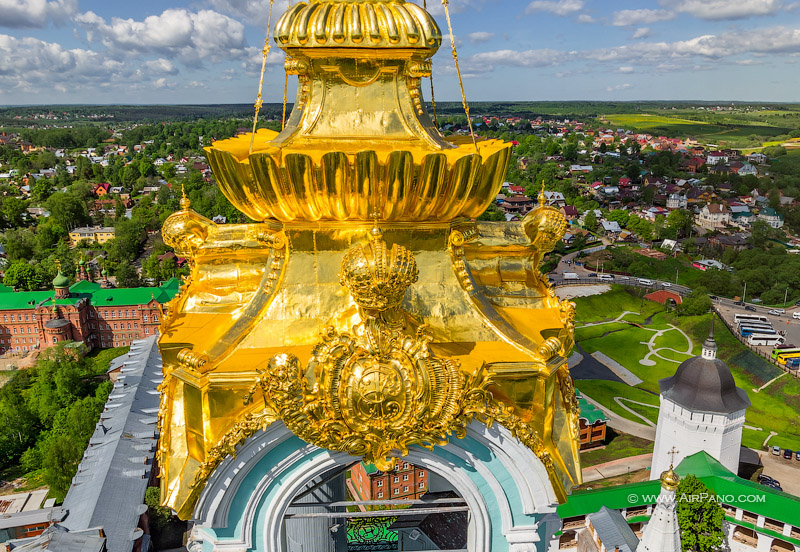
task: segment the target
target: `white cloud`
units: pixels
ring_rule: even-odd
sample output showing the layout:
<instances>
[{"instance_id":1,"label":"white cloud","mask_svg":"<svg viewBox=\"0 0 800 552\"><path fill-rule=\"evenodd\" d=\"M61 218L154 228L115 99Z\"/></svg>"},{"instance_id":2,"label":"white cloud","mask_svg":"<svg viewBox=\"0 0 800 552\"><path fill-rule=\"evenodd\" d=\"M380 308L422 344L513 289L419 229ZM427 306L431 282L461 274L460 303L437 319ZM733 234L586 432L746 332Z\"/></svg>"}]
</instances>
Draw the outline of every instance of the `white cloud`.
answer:
<instances>
[{"instance_id":1,"label":"white cloud","mask_svg":"<svg viewBox=\"0 0 800 552\"><path fill-rule=\"evenodd\" d=\"M216 9L220 11L246 20L248 23L258 27L263 27L265 31L269 12L269 0L210 0L211 5ZM276 0L273 7L272 18L273 25L288 6L288 0Z\"/></svg>"},{"instance_id":2,"label":"white cloud","mask_svg":"<svg viewBox=\"0 0 800 552\"><path fill-rule=\"evenodd\" d=\"M638 9L636 10L623 10L613 13L613 26L627 26L648 24L661 21L671 20L675 18L675 14L665 10Z\"/></svg>"},{"instance_id":3,"label":"white cloud","mask_svg":"<svg viewBox=\"0 0 800 552\"><path fill-rule=\"evenodd\" d=\"M619 91L627 89L631 87L631 84L627 83L622 83L624 84L620 84L606 88L607 93L608 92L612 92Z\"/></svg>"},{"instance_id":4,"label":"white cloud","mask_svg":"<svg viewBox=\"0 0 800 552\"><path fill-rule=\"evenodd\" d=\"M580 23L593 23L596 21L595 18L590 15L586 14L580 14L576 20Z\"/></svg>"},{"instance_id":5,"label":"white cloud","mask_svg":"<svg viewBox=\"0 0 800 552\"><path fill-rule=\"evenodd\" d=\"M484 43L489 41L496 36L495 33L491 33L483 31L474 32L467 35L467 39L473 44Z\"/></svg>"},{"instance_id":6,"label":"white cloud","mask_svg":"<svg viewBox=\"0 0 800 552\"><path fill-rule=\"evenodd\" d=\"M153 74L169 75L173 75L179 72L173 63L167 59L159 58L159 59L148 61L142 63L142 68Z\"/></svg>"},{"instance_id":7,"label":"white cloud","mask_svg":"<svg viewBox=\"0 0 800 552\"><path fill-rule=\"evenodd\" d=\"M212 10L192 12L182 9L169 9L158 15L147 16L142 22L131 19L112 18L110 23L91 11L76 16L75 21L83 27L90 42L100 40L111 52L128 54L132 53L151 54L178 59L187 65L198 66L204 61L216 62L225 59L239 59L244 56L247 45L244 34L244 24Z\"/></svg>"},{"instance_id":8,"label":"white cloud","mask_svg":"<svg viewBox=\"0 0 800 552\"><path fill-rule=\"evenodd\" d=\"M39 28L47 26L49 22L59 23L70 18L77 10L78 5L77 0L0 0L0 27L17 28Z\"/></svg>"},{"instance_id":9,"label":"white cloud","mask_svg":"<svg viewBox=\"0 0 800 552\"><path fill-rule=\"evenodd\" d=\"M743 19L755 16L773 15L785 6L783 0L660 0L662 5L676 12L687 13L695 17L707 20L722 20Z\"/></svg>"},{"instance_id":10,"label":"white cloud","mask_svg":"<svg viewBox=\"0 0 800 552\"><path fill-rule=\"evenodd\" d=\"M640 39L649 37L652 34L649 27L641 27L636 29L636 30L632 36L633 39Z\"/></svg>"},{"instance_id":11,"label":"white cloud","mask_svg":"<svg viewBox=\"0 0 800 552\"><path fill-rule=\"evenodd\" d=\"M584 0L535 0L528 5L525 11L526 14L529 14L541 11L550 13L561 16L570 15L583 9L585 3Z\"/></svg>"},{"instance_id":12,"label":"white cloud","mask_svg":"<svg viewBox=\"0 0 800 552\"><path fill-rule=\"evenodd\" d=\"M617 72L622 73L633 73L635 69L631 66L622 66L617 69Z\"/></svg>"},{"instance_id":13,"label":"white cloud","mask_svg":"<svg viewBox=\"0 0 800 552\"><path fill-rule=\"evenodd\" d=\"M493 70L496 65L519 67L545 67L559 64L566 60L570 54L550 49L546 49L522 51L518 51L508 49L476 54L467 60L467 64L471 72L484 72Z\"/></svg>"}]
</instances>

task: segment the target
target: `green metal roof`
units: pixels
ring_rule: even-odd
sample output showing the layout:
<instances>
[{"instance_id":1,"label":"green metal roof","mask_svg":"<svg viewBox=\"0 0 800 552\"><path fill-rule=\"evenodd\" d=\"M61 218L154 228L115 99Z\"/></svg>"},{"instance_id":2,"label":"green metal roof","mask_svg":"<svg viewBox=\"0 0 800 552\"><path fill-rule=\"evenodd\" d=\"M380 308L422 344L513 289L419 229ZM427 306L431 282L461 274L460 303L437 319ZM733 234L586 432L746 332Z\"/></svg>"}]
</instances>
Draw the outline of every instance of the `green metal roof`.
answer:
<instances>
[{"instance_id":1,"label":"green metal roof","mask_svg":"<svg viewBox=\"0 0 800 552\"><path fill-rule=\"evenodd\" d=\"M69 279L59 270L58 274L54 279L52 283L54 288L63 288L69 286Z\"/></svg>"},{"instance_id":2,"label":"green metal roof","mask_svg":"<svg viewBox=\"0 0 800 552\"><path fill-rule=\"evenodd\" d=\"M725 504L800 527L800 498L738 477L705 452L701 451L684 459L675 470L681 476L692 474L702 481ZM599 510L604 505L613 509L620 509L646 505L654 503L654 499L660 492L660 480L643 482L575 492L557 509L558 515L562 518L591 514Z\"/></svg>"},{"instance_id":3,"label":"green metal roof","mask_svg":"<svg viewBox=\"0 0 800 552\"><path fill-rule=\"evenodd\" d=\"M55 305L73 305L84 298L89 299L94 306L131 306L149 303L153 298L160 303L165 303L172 299L179 291L179 284L167 282L169 286L156 287L128 288L102 289L99 284L84 281L77 283L70 287L71 297L55 300ZM42 302L52 305L54 295L52 291L34 291L30 292L13 292L0 294L0 310L13 310L34 308Z\"/></svg>"},{"instance_id":4,"label":"green metal roof","mask_svg":"<svg viewBox=\"0 0 800 552\"><path fill-rule=\"evenodd\" d=\"M8 293L13 292L13 288L3 285L5 284L0 283L0 293Z\"/></svg>"},{"instance_id":5,"label":"green metal roof","mask_svg":"<svg viewBox=\"0 0 800 552\"><path fill-rule=\"evenodd\" d=\"M369 475L376 473L378 471L376 467L372 464L362 462L365 472Z\"/></svg>"},{"instance_id":6,"label":"green metal roof","mask_svg":"<svg viewBox=\"0 0 800 552\"><path fill-rule=\"evenodd\" d=\"M580 413L580 417L586 421L589 426L599 421L608 421L607 417L603 413L602 411L598 409L593 405L589 403L579 394L577 396Z\"/></svg>"}]
</instances>

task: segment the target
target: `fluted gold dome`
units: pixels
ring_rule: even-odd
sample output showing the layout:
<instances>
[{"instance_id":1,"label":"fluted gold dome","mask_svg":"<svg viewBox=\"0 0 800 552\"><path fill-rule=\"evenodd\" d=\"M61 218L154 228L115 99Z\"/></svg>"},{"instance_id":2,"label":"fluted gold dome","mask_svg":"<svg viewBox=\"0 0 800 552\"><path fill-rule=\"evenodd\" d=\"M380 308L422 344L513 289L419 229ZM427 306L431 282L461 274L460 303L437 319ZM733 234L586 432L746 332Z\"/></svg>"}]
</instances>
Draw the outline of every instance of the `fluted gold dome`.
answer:
<instances>
[{"instance_id":1,"label":"fluted gold dome","mask_svg":"<svg viewBox=\"0 0 800 552\"><path fill-rule=\"evenodd\" d=\"M283 48L336 47L378 48L385 47L410 48L423 48L435 52L441 44L442 36L439 27L429 13L415 4L401 0L377 1L352 0L348 1L326 0L313 0L307 3L301 2L290 8L281 18L275 27L275 40Z\"/></svg>"},{"instance_id":2,"label":"fluted gold dome","mask_svg":"<svg viewBox=\"0 0 800 552\"><path fill-rule=\"evenodd\" d=\"M662 472L660 480L663 488L668 490L675 491L678 487L680 480L680 478L677 473L675 473L672 466L670 466L669 470Z\"/></svg>"}]
</instances>

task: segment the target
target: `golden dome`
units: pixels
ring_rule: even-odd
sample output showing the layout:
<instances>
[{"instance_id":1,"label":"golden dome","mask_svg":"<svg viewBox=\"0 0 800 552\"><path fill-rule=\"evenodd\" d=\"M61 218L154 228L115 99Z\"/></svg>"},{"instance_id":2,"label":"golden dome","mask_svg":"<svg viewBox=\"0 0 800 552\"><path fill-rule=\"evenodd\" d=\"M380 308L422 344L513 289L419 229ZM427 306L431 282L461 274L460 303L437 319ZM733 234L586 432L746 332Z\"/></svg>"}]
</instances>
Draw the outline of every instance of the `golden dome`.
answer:
<instances>
[{"instance_id":1,"label":"golden dome","mask_svg":"<svg viewBox=\"0 0 800 552\"><path fill-rule=\"evenodd\" d=\"M660 480L663 488L671 491L675 491L678 487L680 481L680 477L675 473L672 466L670 466L669 470L662 472Z\"/></svg>"},{"instance_id":2,"label":"golden dome","mask_svg":"<svg viewBox=\"0 0 800 552\"><path fill-rule=\"evenodd\" d=\"M334 47L383 48L421 48L431 50L431 56L443 42L441 32L436 22L428 12L415 4L401 0L376 1L354 0L347 1L331 0L312 0L294 5L280 18L275 29L275 41L283 48Z\"/></svg>"}]
</instances>

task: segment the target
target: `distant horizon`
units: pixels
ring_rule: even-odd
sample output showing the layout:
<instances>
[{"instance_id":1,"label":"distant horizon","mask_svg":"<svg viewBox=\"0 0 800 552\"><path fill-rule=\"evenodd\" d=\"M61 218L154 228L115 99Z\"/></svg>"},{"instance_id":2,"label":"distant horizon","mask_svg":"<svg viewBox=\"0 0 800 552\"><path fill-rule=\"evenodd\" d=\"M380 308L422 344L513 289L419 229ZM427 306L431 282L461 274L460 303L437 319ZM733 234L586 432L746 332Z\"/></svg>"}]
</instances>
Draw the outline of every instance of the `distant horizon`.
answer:
<instances>
[{"instance_id":1,"label":"distant horizon","mask_svg":"<svg viewBox=\"0 0 800 552\"><path fill-rule=\"evenodd\" d=\"M797 79L800 56L800 0L616 0L612 5L595 0L451 0L452 25L467 97L470 101L581 101L642 102L655 101L799 103ZM42 105L196 105L252 103L257 94L270 0L141 0L135 4L97 0L12 0L0 12L0 104L11 107ZM459 82L454 68L442 5L434 0L426 4L444 33L442 46L432 62L437 97L460 102ZM266 102L280 102L284 88L284 52L272 42L262 94ZM274 0L273 25L288 6L288 0ZM295 98L297 77L289 77L289 98ZM498 94L517 98L497 100ZM431 98L426 84L422 95Z\"/></svg>"},{"instance_id":2,"label":"distant horizon","mask_svg":"<svg viewBox=\"0 0 800 552\"><path fill-rule=\"evenodd\" d=\"M468 104L505 103L520 104L579 103L610 104L614 103L633 104L639 103L658 104L669 104L673 103L688 104L749 104L762 105L766 104L783 105L800 105L800 101L742 100L721 99L717 100L678 99L674 100L630 99L623 100L577 99L551 100L508 100L504 99L488 100L468 100ZM144 103L48 103L16 104L0 104L0 109L47 107L175 107L181 106L198 107L225 106L254 106L250 102L206 102L190 103L184 102ZM456 99L437 99L435 103L461 103L461 98ZM282 106L282 102L266 102L262 105L269 106ZM287 102L288 106L295 102Z\"/></svg>"}]
</instances>

